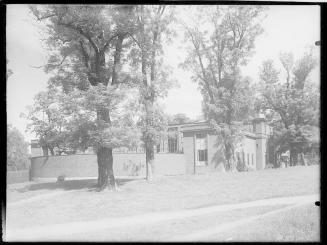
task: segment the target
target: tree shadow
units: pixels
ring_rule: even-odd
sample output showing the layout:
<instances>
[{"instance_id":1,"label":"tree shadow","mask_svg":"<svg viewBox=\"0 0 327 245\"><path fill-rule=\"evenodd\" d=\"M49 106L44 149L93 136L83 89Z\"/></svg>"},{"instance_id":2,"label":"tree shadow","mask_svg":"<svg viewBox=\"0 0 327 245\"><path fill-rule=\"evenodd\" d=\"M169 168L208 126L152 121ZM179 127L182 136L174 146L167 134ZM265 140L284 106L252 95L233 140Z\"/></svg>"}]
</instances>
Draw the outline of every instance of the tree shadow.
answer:
<instances>
[{"instance_id":1,"label":"tree shadow","mask_svg":"<svg viewBox=\"0 0 327 245\"><path fill-rule=\"evenodd\" d=\"M70 180L66 180L61 182L57 182L55 181L51 182L35 183L31 182L29 185L22 188L17 189L15 190L21 193L22 193L30 191L45 190L68 190L66 191L75 190L80 190L85 189L91 191L95 190L96 189L97 179L93 178L91 179ZM116 178L116 180L118 187L120 187L129 182L134 180L135 179L120 178Z\"/></svg>"}]
</instances>

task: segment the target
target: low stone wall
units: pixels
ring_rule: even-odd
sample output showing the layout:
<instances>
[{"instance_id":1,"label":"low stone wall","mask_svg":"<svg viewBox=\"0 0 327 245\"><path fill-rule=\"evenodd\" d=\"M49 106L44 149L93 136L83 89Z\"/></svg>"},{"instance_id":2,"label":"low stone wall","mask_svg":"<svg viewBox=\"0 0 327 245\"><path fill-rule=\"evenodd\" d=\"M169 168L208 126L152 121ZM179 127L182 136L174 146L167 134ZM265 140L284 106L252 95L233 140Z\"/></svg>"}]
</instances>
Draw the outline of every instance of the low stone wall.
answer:
<instances>
[{"instance_id":1,"label":"low stone wall","mask_svg":"<svg viewBox=\"0 0 327 245\"><path fill-rule=\"evenodd\" d=\"M12 184L17 183L28 182L30 179L30 171L28 170L20 170L18 171L7 171L7 184Z\"/></svg>"},{"instance_id":2,"label":"low stone wall","mask_svg":"<svg viewBox=\"0 0 327 245\"><path fill-rule=\"evenodd\" d=\"M96 154L81 154L79 155L56 156L40 157L35 157L31 159L31 175L32 179L39 178L55 178L60 175L64 175L67 177L97 177L98 174ZM115 176L145 176L145 153L113 153L114 165L114 172ZM155 173L158 175L174 175L185 174L186 170L184 155L182 154L155 154L155 163L154 161Z\"/></svg>"}]
</instances>

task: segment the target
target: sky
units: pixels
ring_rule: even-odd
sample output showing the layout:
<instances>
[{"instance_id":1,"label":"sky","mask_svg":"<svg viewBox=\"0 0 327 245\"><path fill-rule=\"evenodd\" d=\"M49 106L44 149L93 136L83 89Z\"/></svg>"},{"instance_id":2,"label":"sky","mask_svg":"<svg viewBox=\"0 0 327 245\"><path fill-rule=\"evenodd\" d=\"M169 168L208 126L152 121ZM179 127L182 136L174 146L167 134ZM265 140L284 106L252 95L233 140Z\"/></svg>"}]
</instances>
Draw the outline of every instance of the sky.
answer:
<instances>
[{"instance_id":1,"label":"sky","mask_svg":"<svg viewBox=\"0 0 327 245\"><path fill-rule=\"evenodd\" d=\"M13 71L7 82L7 123L11 124L24 134L26 141L36 138L31 134L26 131L27 121L19 116L26 111L26 107L33 104L33 98L37 93L46 89L47 81L49 77L43 71L43 69L33 68L33 66L40 66L45 64L47 59L47 54L41 39L43 38L28 11L27 5L7 5L6 47L8 63L8 67ZM262 62L267 59L273 59L278 66L278 58L280 51L290 51L294 53L295 58L299 58L304 52L318 40L320 40L320 7L315 5L309 6L274 5L269 7L267 11L267 17L263 20L262 25L265 31L262 35L258 37L255 43L255 52L247 66L242 69L243 75L250 77L253 82L257 82L259 69ZM172 76L177 79L178 85L170 90L167 97L161 101L165 111L170 114L183 113L193 119L201 117L201 107L202 97L197 85L190 80L191 73L182 69L178 66L184 59L185 51L183 48L182 38L178 38L176 43L168 45L165 49L165 58L173 69ZM318 66L313 72L311 76L311 80L320 83L320 69ZM314 52L317 58L320 59L320 47L314 46Z\"/></svg>"}]
</instances>

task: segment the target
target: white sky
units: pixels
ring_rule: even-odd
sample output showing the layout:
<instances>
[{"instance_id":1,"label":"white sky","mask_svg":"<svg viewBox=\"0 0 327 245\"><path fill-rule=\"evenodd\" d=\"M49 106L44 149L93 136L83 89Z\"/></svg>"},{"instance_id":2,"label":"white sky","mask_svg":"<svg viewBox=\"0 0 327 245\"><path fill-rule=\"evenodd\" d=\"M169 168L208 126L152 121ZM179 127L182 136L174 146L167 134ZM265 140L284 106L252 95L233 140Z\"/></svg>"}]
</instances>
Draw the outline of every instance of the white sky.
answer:
<instances>
[{"instance_id":1,"label":"white sky","mask_svg":"<svg viewBox=\"0 0 327 245\"><path fill-rule=\"evenodd\" d=\"M7 80L7 122L18 128L25 136L28 141L34 138L31 134L25 132L27 121L19 116L21 112L26 112L26 106L33 104L33 97L40 91L45 90L48 77L41 69L36 69L29 66L39 66L45 64L46 60L46 53L42 46L40 39L40 35L33 24L26 5L7 5L7 33L6 31L8 68L12 69L13 75ZM266 18L262 23L265 33L258 37L255 47L255 53L250 62L243 70L243 74L251 77L254 82L258 80L259 67L264 59L274 59L278 64L278 56L280 51L292 51L297 59L310 45L314 45L315 41L320 40L320 6L292 6L288 5L284 6L275 5L269 7ZM166 58L168 62L174 69L173 75L179 83L179 87L170 90L168 96L163 102L166 112L171 114L184 113L190 117L195 119L201 115L201 105L202 97L196 85L190 79L191 74L178 67L178 64L184 60L183 42L173 44L166 48ZM311 79L319 83L319 66L313 73ZM320 58L320 47L313 48L318 58ZM179 38L176 40L183 40Z\"/></svg>"}]
</instances>

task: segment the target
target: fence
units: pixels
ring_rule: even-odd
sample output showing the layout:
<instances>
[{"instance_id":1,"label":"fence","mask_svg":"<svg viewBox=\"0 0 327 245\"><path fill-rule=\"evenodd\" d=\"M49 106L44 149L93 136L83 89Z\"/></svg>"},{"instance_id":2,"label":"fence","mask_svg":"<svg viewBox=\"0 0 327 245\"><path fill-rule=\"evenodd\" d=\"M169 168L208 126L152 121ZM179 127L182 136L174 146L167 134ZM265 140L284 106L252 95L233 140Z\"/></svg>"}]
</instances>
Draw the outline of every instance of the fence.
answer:
<instances>
[{"instance_id":1,"label":"fence","mask_svg":"<svg viewBox=\"0 0 327 245\"><path fill-rule=\"evenodd\" d=\"M24 182L28 182L30 179L30 171L28 170L20 170L18 171L7 171L7 184L20 183Z\"/></svg>"},{"instance_id":2,"label":"fence","mask_svg":"<svg viewBox=\"0 0 327 245\"><path fill-rule=\"evenodd\" d=\"M97 159L95 154L75 154L77 155L55 156L35 157L31 159L31 179L42 178L55 178L60 175L64 175L67 177L98 177ZM113 167L115 176L145 176L145 153L115 153L113 156L114 163ZM157 175L177 175L186 173L185 159L183 154L155 154L154 168Z\"/></svg>"}]
</instances>

